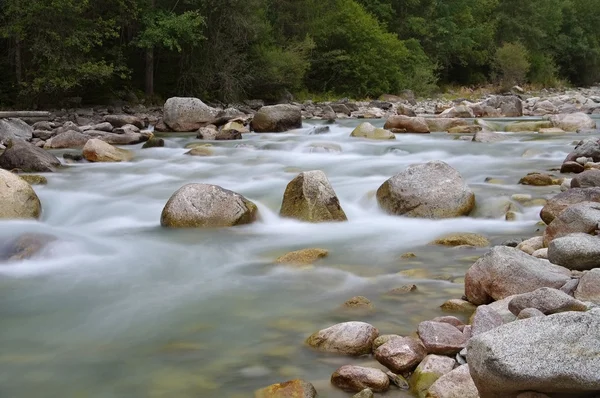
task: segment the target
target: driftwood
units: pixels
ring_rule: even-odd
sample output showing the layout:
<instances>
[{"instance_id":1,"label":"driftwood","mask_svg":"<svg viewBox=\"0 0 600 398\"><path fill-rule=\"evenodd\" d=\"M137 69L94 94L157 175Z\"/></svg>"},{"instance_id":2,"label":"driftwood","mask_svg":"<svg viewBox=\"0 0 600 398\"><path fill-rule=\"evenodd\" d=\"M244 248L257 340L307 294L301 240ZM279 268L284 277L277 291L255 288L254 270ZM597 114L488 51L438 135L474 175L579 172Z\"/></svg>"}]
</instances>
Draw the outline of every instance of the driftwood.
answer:
<instances>
[{"instance_id":1,"label":"driftwood","mask_svg":"<svg viewBox=\"0 0 600 398\"><path fill-rule=\"evenodd\" d=\"M50 117L50 112L44 111L0 111L0 118L35 118L46 119Z\"/></svg>"}]
</instances>

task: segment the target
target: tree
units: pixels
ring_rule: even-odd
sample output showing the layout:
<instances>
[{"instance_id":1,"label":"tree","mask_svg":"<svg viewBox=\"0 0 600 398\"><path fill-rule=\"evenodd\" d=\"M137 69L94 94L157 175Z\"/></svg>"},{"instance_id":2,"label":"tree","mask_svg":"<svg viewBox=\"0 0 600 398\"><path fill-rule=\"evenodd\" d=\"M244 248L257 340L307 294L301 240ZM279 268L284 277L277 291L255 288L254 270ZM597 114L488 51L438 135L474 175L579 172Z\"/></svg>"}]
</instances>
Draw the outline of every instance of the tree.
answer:
<instances>
[{"instance_id":1,"label":"tree","mask_svg":"<svg viewBox=\"0 0 600 398\"><path fill-rule=\"evenodd\" d=\"M496 50L495 57L495 69L500 73L500 81L504 89L505 88L509 88L515 85L524 83L530 67L527 50L523 44L516 42L518 43L506 43Z\"/></svg>"}]
</instances>

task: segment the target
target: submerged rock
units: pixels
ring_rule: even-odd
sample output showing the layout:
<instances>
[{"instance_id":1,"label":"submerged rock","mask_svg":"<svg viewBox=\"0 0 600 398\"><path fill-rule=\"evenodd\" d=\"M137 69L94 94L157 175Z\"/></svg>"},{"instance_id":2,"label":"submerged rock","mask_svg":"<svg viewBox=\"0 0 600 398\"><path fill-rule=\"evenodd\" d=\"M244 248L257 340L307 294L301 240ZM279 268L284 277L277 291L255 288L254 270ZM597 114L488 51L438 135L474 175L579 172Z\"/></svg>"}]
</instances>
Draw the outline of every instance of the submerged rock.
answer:
<instances>
[{"instance_id":1,"label":"submerged rock","mask_svg":"<svg viewBox=\"0 0 600 398\"><path fill-rule=\"evenodd\" d=\"M297 379L281 383L275 384L264 388L255 392L254 397L257 398L317 398L317 392L312 384L303 380Z\"/></svg>"},{"instance_id":2,"label":"submerged rock","mask_svg":"<svg viewBox=\"0 0 600 398\"><path fill-rule=\"evenodd\" d=\"M39 218L42 209L40 200L31 186L27 182L16 175L8 171L0 169L0 219L35 219Z\"/></svg>"},{"instance_id":3,"label":"submerged rock","mask_svg":"<svg viewBox=\"0 0 600 398\"><path fill-rule=\"evenodd\" d=\"M18 261L28 259L36 255L49 244L57 240L57 237L51 235L38 233L26 233L0 246L0 260L5 261Z\"/></svg>"},{"instance_id":4,"label":"submerged rock","mask_svg":"<svg viewBox=\"0 0 600 398\"><path fill-rule=\"evenodd\" d=\"M347 392L359 392L367 388L368 388L375 392L382 392L388 390L390 382L388 376L380 369L358 366L346 365L336 370L331 377L331 383L335 386Z\"/></svg>"},{"instance_id":5,"label":"submerged rock","mask_svg":"<svg viewBox=\"0 0 600 398\"><path fill-rule=\"evenodd\" d=\"M256 132L282 132L293 129L302 127L302 120L301 109L297 106L285 104L278 104L280 105L264 106L255 114L251 124L252 130Z\"/></svg>"},{"instance_id":6,"label":"submerged rock","mask_svg":"<svg viewBox=\"0 0 600 398\"><path fill-rule=\"evenodd\" d=\"M458 233L454 234L451 234L441 238L437 239L432 243L445 246L463 246L463 245L479 247L484 247L489 246L490 243L488 239L481 235L472 233Z\"/></svg>"},{"instance_id":7,"label":"submerged rock","mask_svg":"<svg viewBox=\"0 0 600 398\"><path fill-rule=\"evenodd\" d=\"M290 264L297 265L307 265L312 264L318 260L327 256L329 252L325 249L315 248L311 248L290 252L277 258L276 263Z\"/></svg>"},{"instance_id":8,"label":"submerged rock","mask_svg":"<svg viewBox=\"0 0 600 398\"><path fill-rule=\"evenodd\" d=\"M163 147L165 146L165 142L164 139L160 138L150 138L142 147L142 149L152 148L159 147Z\"/></svg>"},{"instance_id":9,"label":"submerged rock","mask_svg":"<svg viewBox=\"0 0 600 398\"><path fill-rule=\"evenodd\" d=\"M41 175L26 174L24 175L19 175L20 179L21 178L31 185L46 185L48 182L47 178Z\"/></svg>"}]
</instances>

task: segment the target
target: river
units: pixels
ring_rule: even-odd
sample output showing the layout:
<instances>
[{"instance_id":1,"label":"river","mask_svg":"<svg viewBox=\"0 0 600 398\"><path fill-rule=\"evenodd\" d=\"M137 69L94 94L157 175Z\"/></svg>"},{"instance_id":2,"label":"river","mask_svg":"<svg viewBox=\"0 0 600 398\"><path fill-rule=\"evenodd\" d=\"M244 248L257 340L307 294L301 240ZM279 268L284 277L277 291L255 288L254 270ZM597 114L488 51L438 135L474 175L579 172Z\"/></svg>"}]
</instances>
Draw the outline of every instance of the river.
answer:
<instances>
[{"instance_id":1,"label":"river","mask_svg":"<svg viewBox=\"0 0 600 398\"><path fill-rule=\"evenodd\" d=\"M329 386L328 377L342 364L371 362L315 353L303 345L304 339L317 330L347 320L364 320L379 328L381 333L410 334L420 322L442 314L438 306L448 299L462 297L464 272L486 249L451 248L428 245L434 239L452 231L482 233L496 245L509 238L535 236L540 206L524 207L514 201L519 211L517 221L505 222L502 207L513 194L530 194L535 198L547 198L559 191L559 187L529 187L516 184L525 173L558 167L580 135L546 136L513 133L508 141L488 144L457 140L449 134L399 135L393 141L370 141L348 137L357 120L345 120L331 126L329 134L309 135L310 122L301 130L277 134L247 134L242 141L213 142L214 157L184 156L185 144L196 141L193 134L164 135L166 148L141 149L141 145L132 147L137 157L130 163L73 164L48 176L48 185L35 187L44 207L40 222L0 221L0 242L23 232L44 232L60 238L35 259L0 265L0 398L146 398L251 397L254 389L298 377L313 382L322 397L351 397ZM388 178L414 163L442 159L458 170L476 193L478 208L472 217L437 221L389 216L379 210L373 192ZM159 224L161 210L172 193L188 182L213 183L242 194L259 205L260 220L252 225L219 230L164 230ZM301 171L323 169L332 184L349 219L348 223L308 224L278 217L285 185ZM287 252L310 247L328 248L330 255L311 267L274 266L273 259ZM344 301L359 294L370 299L376 308L371 314L354 314L338 310ZM385 295L391 288L415 283L418 292L394 298ZM407 394L392 390L382 396L403 397ZM415 252L416 258L402 259L405 252ZM484 182L489 176L499 181Z\"/></svg>"}]
</instances>

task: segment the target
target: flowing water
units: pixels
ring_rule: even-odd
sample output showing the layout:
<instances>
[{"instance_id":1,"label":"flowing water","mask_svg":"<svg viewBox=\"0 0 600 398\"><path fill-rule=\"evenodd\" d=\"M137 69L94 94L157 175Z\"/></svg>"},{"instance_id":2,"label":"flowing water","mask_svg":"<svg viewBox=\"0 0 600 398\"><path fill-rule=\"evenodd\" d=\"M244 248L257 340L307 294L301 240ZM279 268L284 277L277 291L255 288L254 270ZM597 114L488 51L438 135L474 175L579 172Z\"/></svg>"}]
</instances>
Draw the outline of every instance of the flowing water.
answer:
<instances>
[{"instance_id":1,"label":"flowing water","mask_svg":"<svg viewBox=\"0 0 600 398\"><path fill-rule=\"evenodd\" d=\"M328 377L340 364L372 362L314 353L302 343L313 332L344 320L362 320L372 323L383 333L410 334L421 321L443 314L438 306L448 299L462 297L464 272L486 249L446 248L427 244L449 232L475 232L487 236L495 245L509 238L536 235L540 206L526 207L515 203L519 211L517 221L504 221L505 204L514 193L527 193L536 198L547 198L559 191L558 187L528 187L516 185L522 175L559 166L577 138L575 134L545 137L534 134L515 134L506 142L486 144L456 140L449 134L397 135L397 140L381 142L348 137L357 120L348 120L332 126L329 134L309 135L310 123L300 130L277 134L246 134L243 141L213 142L214 157L183 156L186 144L196 140L192 134L164 135L168 147L145 149L135 146L135 161L117 164L74 164L48 176L48 186L35 186L44 208L40 222L0 221L0 242L25 232L47 233L60 238L34 259L0 265L0 398L126 398L251 397L256 388L299 377L313 382L323 398L351 396L329 387ZM473 217L437 221L388 216L378 209L374 193L381 183L410 164L440 159L458 169L476 193L478 207ZM219 230L163 230L159 224L161 210L171 194L184 184L193 182L214 183L245 195L259 206L260 220L252 225ZM344 223L306 224L277 216L285 186L300 171L322 169L330 180L350 221ZM300 268L273 264L274 259L286 252L309 247L328 248L330 255L313 266ZM355 295L367 296L376 308L371 314L355 314L338 310L343 302ZM419 291L395 298L385 294L393 288L414 283ZM415 252L416 258L402 259L405 252ZM407 396L395 390L383 396ZM488 176L500 181L484 182Z\"/></svg>"}]
</instances>

